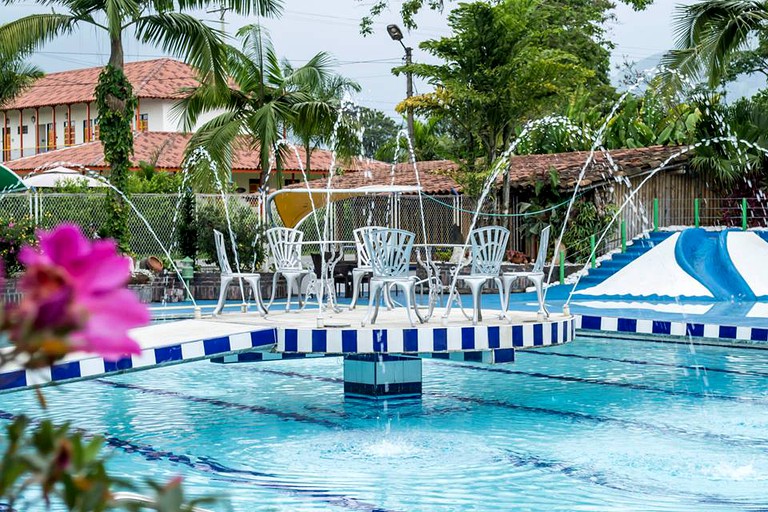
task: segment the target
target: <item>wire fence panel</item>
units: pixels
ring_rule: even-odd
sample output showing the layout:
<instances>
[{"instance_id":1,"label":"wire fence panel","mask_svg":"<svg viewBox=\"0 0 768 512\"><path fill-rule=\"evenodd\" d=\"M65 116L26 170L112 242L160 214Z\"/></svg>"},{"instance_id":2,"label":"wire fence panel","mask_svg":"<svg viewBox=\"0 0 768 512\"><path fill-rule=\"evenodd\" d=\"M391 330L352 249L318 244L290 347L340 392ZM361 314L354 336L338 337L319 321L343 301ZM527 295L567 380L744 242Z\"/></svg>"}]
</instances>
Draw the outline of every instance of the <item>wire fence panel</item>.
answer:
<instances>
[{"instance_id":1,"label":"wire fence panel","mask_svg":"<svg viewBox=\"0 0 768 512\"><path fill-rule=\"evenodd\" d=\"M11 222L22 219L29 218L33 218L34 214L34 195L26 193L8 194L0 195L0 219L4 222Z\"/></svg>"}]
</instances>

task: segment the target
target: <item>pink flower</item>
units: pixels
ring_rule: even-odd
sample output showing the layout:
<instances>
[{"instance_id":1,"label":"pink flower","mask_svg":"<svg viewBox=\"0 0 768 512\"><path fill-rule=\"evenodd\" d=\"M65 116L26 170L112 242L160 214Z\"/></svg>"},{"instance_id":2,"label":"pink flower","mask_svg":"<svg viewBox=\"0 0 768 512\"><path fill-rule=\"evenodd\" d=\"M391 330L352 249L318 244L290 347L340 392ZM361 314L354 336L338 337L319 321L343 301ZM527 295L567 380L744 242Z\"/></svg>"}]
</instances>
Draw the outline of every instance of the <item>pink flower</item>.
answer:
<instances>
[{"instance_id":1,"label":"pink flower","mask_svg":"<svg viewBox=\"0 0 768 512\"><path fill-rule=\"evenodd\" d=\"M148 311L135 295L124 287L130 276L130 260L116 253L116 244L110 240L89 241L77 225L63 224L53 230L39 232L39 246L37 250L25 245L18 258L27 268L21 284L25 297L19 308L27 315L33 315L35 330L46 330L66 335L72 349L96 353L109 360L114 360L129 354L140 354L140 346L126 334L129 329L147 324L150 318Z\"/></svg>"}]
</instances>

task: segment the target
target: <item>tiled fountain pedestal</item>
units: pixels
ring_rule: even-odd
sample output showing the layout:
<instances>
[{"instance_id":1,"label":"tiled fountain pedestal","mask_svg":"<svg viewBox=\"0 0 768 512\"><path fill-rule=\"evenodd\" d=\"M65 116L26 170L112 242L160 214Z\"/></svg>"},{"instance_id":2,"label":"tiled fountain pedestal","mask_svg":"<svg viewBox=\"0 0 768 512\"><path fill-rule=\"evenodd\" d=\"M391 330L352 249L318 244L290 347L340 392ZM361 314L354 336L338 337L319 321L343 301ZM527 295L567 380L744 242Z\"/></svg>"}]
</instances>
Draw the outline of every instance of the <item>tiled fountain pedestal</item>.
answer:
<instances>
[{"instance_id":1,"label":"tiled fountain pedestal","mask_svg":"<svg viewBox=\"0 0 768 512\"><path fill-rule=\"evenodd\" d=\"M417 397L421 395L422 389L422 362L420 358L381 354L360 354L344 356L344 392L346 396L377 399L382 398L407 397Z\"/></svg>"}]
</instances>

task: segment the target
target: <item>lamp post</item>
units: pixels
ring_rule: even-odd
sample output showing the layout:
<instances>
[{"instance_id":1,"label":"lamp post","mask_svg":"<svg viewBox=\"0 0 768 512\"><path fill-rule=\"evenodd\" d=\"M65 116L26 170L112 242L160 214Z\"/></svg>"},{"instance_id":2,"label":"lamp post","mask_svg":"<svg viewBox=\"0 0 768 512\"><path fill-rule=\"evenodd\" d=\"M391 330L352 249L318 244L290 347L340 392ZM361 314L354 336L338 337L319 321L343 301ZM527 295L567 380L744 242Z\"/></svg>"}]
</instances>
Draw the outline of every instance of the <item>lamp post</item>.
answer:
<instances>
[{"instance_id":1,"label":"lamp post","mask_svg":"<svg viewBox=\"0 0 768 512\"><path fill-rule=\"evenodd\" d=\"M398 25L394 24L387 25L387 30L392 40L399 42L405 51L405 60L406 66L410 66L412 63L412 48L405 46L402 40L404 35ZM414 125L413 110L410 104L407 108L407 126L408 134L411 144L415 144L414 133ZM409 99L413 96L413 76L411 71L407 69L406 74L407 81L406 98Z\"/></svg>"}]
</instances>

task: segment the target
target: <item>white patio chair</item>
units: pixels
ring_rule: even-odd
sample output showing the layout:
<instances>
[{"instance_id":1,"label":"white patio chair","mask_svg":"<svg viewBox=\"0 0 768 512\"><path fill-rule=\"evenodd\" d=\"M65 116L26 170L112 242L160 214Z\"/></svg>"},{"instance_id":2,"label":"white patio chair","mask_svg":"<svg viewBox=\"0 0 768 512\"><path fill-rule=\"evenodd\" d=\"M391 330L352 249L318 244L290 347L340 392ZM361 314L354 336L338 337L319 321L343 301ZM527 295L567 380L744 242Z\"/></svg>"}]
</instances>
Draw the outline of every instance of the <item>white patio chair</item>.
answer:
<instances>
[{"instance_id":1,"label":"white patio chair","mask_svg":"<svg viewBox=\"0 0 768 512\"><path fill-rule=\"evenodd\" d=\"M363 231L374 227L363 228L358 228L353 231L353 235L355 243L357 256L357 266L352 270L353 290L352 298L349 307L350 310L355 309L359 294L361 282L365 275L374 273L370 261L370 257L363 238ZM389 310L394 307L389 294L389 289L385 286L384 291L385 301ZM388 229L384 227L375 227L378 229ZM370 297L370 285L369 287L369 299Z\"/></svg>"},{"instance_id":2,"label":"white patio chair","mask_svg":"<svg viewBox=\"0 0 768 512\"><path fill-rule=\"evenodd\" d=\"M415 237L414 233L402 230L377 227L363 228L362 237L370 258L372 273L370 288L370 297L367 314L362 323L363 328L369 323L374 324L377 318L382 289L398 286L404 290L408 320L414 326L411 310L413 308L420 323L424 321L418 310L415 299L415 288L418 278L409 274L409 265Z\"/></svg>"},{"instance_id":3,"label":"white patio chair","mask_svg":"<svg viewBox=\"0 0 768 512\"><path fill-rule=\"evenodd\" d=\"M217 230L213 230L215 245L219 264L221 272L221 284L219 297L217 305L213 313L214 316L220 314L226 301L226 293L229 285L233 284L233 279L242 279L249 283L253 292L259 312L262 316L267 313L263 303L260 287L260 274L256 273L247 273L233 272L226 253L224 235ZM244 303L246 298L243 298Z\"/></svg>"},{"instance_id":4,"label":"white patio chair","mask_svg":"<svg viewBox=\"0 0 768 512\"><path fill-rule=\"evenodd\" d=\"M506 272L502 273L502 278L504 289L504 300L502 303L505 315L508 310L511 286L515 279L521 278L526 279L532 282L536 290L539 307L538 314L548 318L549 314L544 304L543 297L543 283L545 275L543 269L546 258L551 226L547 226L541 231L540 236L539 247L536 259L532 271Z\"/></svg>"},{"instance_id":5,"label":"white patio chair","mask_svg":"<svg viewBox=\"0 0 768 512\"><path fill-rule=\"evenodd\" d=\"M475 229L470 233L471 251L471 266L469 275L460 275L459 278L467 284L471 290L473 303L472 322L474 326L482 320L481 303L481 293L483 287L490 279L497 283L502 309L504 305L503 294L503 287L500 275L501 266L505 253L510 233L508 229L498 226L489 226L483 228ZM452 301L449 302L445 316L449 315L452 305ZM457 267L456 271L459 272L461 267Z\"/></svg>"},{"instance_id":6,"label":"white patio chair","mask_svg":"<svg viewBox=\"0 0 768 512\"><path fill-rule=\"evenodd\" d=\"M275 296L278 278L281 274L286 280L287 287L286 311L290 311L292 292L294 285L298 286L298 296L299 306L303 308L303 302L301 296L301 288L303 280L309 273L309 269L303 266L301 260L301 252L304 233L295 229L278 227L267 230L267 237L276 268L274 272L271 297L267 309L271 307Z\"/></svg>"}]
</instances>

